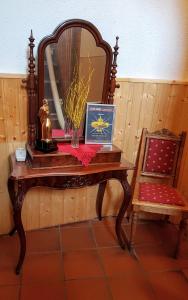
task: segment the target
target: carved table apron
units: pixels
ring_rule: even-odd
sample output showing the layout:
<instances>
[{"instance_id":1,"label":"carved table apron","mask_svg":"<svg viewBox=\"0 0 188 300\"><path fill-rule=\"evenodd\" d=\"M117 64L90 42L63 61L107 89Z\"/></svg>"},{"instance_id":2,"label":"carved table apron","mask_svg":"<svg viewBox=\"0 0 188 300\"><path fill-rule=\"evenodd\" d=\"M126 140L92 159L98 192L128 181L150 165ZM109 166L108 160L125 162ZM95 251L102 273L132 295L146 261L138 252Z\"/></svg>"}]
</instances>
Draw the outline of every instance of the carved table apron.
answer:
<instances>
[{"instance_id":1,"label":"carved table apron","mask_svg":"<svg viewBox=\"0 0 188 300\"><path fill-rule=\"evenodd\" d=\"M26 251L26 240L25 233L22 222L21 214L24 198L28 190L35 187L41 186L58 189L79 188L99 184L96 202L96 209L99 220L101 220L102 203L106 185L108 180L112 179L116 179L120 182L124 192L124 195L122 201L116 220L115 229L120 246L124 249L127 243L128 245L126 237L121 225L125 213L131 198L131 189L127 179L127 171L133 169L133 167L129 162L121 163L113 163L89 165L88 167L76 166L36 169L29 166L27 162L16 162L14 154L11 157L11 165L12 171L8 181L8 189L13 208L14 227L10 233L11 236L17 229L20 243L20 253L16 269L16 274L19 274L23 263Z\"/></svg>"}]
</instances>

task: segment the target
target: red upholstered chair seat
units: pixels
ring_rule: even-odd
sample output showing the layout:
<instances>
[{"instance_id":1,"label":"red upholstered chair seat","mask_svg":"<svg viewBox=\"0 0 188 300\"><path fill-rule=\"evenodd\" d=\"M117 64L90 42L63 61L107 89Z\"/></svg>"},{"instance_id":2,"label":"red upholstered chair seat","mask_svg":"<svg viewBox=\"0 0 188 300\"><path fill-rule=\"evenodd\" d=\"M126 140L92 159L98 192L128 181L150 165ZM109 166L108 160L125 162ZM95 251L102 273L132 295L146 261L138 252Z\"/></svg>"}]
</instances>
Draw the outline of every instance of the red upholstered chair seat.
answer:
<instances>
[{"instance_id":1,"label":"red upholstered chair seat","mask_svg":"<svg viewBox=\"0 0 188 300\"><path fill-rule=\"evenodd\" d=\"M176 189L164 184L151 183L147 182L143 182L139 184L139 200L142 201L146 201L156 203L167 204L184 206L184 204L183 197L178 193Z\"/></svg>"}]
</instances>

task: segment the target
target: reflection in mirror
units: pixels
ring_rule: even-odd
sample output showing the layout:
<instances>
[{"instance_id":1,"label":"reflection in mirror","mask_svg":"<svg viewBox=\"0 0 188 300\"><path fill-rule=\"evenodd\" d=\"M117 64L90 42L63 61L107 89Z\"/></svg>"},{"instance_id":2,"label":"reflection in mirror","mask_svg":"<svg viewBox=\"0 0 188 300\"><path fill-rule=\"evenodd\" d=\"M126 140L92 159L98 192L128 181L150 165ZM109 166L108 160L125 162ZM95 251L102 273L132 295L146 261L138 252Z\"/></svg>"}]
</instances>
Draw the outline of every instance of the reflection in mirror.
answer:
<instances>
[{"instance_id":1,"label":"reflection in mirror","mask_svg":"<svg viewBox=\"0 0 188 300\"><path fill-rule=\"evenodd\" d=\"M79 27L74 27L64 30L60 36L57 43L52 43L47 46L45 50L44 77L44 98L48 100L53 132L53 137L69 137L72 127L79 127L79 122L83 123L85 112L85 100L88 102L101 102L102 98L106 60L106 54L104 49L96 46L96 42L92 34L86 29Z\"/></svg>"}]
</instances>

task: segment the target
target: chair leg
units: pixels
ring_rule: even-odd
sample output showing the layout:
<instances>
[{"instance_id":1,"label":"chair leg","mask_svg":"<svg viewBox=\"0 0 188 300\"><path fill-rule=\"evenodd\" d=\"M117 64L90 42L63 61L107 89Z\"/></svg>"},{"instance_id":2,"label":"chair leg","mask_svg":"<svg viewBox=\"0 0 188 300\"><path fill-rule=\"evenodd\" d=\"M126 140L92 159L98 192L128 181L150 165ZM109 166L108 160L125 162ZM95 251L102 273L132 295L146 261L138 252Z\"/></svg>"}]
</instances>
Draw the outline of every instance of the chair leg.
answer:
<instances>
[{"instance_id":1,"label":"chair leg","mask_svg":"<svg viewBox=\"0 0 188 300\"><path fill-rule=\"evenodd\" d=\"M134 211L133 211L132 215L131 226L130 236L129 245L129 249L132 255L133 253L135 256L134 244L134 240L136 229L138 217L138 213Z\"/></svg>"},{"instance_id":2,"label":"chair leg","mask_svg":"<svg viewBox=\"0 0 188 300\"><path fill-rule=\"evenodd\" d=\"M179 229L178 234L176 246L174 253L174 258L178 258L178 257L180 250L180 246L181 240L183 236L184 232L186 228L186 219L184 218L182 218L179 225Z\"/></svg>"}]
</instances>

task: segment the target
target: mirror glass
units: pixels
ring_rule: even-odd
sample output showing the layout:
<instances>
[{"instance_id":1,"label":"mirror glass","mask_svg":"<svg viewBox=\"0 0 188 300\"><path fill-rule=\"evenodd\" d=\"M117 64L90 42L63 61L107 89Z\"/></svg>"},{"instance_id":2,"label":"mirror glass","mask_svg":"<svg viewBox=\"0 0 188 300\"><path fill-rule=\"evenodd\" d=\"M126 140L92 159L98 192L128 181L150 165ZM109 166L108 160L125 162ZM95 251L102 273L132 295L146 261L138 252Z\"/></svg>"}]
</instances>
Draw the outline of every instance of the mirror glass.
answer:
<instances>
[{"instance_id":1,"label":"mirror glass","mask_svg":"<svg viewBox=\"0 0 188 300\"><path fill-rule=\"evenodd\" d=\"M57 43L48 44L45 49L44 68L44 97L48 102L52 127L52 134L53 138L62 138L70 136L70 125L67 116L67 111L74 109L74 101L81 101L85 98L87 102L101 102L102 100L103 89L106 61L106 54L104 49L96 46L96 42L94 36L87 29L79 27L71 27L63 31L58 39Z\"/></svg>"}]
</instances>

